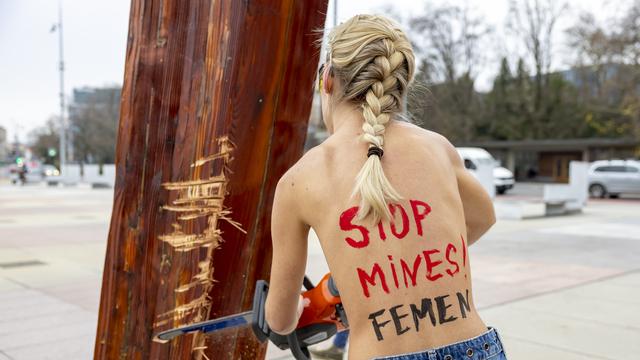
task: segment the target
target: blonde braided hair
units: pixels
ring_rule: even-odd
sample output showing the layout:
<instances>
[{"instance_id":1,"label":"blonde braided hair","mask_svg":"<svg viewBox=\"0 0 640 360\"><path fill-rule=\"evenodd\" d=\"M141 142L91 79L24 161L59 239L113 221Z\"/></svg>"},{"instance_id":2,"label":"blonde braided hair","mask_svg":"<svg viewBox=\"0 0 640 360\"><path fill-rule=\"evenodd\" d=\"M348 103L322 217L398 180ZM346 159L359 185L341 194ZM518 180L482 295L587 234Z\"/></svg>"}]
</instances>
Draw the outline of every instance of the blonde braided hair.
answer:
<instances>
[{"instance_id":1,"label":"blonde braided hair","mask_svg":"<svg viewBox=\"0 0 640 360\"><path fill-rule=\"evenodd\" d=\"M384 174L381 161L385 129L394 114L401 113L407 88L413 78L415 63L412 47L406 36L396 23L385 17L377 15L357 15L335 28L330 34L328 56L331 69L342 85L342 94L337 95L339 99L346 100L357 104L361 107L364 119L362 139L369 144L369 148L380 148L379 152L369 156L357 176L352 196L360 195L358 219L362 220L371 214L375 223L382 219L390 219L391 215L387 204L391 201L399 201L402 197L390 183Z\"/></svg>"}]
</instances>

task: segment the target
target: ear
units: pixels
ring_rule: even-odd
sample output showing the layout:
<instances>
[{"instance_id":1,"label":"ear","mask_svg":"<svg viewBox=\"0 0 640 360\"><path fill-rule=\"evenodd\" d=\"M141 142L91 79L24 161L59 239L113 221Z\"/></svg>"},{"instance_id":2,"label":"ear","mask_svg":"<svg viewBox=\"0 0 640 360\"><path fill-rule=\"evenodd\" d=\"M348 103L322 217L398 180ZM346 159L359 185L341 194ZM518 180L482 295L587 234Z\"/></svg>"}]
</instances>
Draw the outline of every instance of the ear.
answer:
<instances>
[{"instance_id":1,"label":"ear","mask_svg":"<svg viewBox=\"0 0 640 360\"><path fill-rule=\"evenodd\" d=\"M327 66L324 71L323 74L323 83L322 87L324 92L328 94L332 94L333 90L333 83L334 79L333 72L331 66Z\"/></svg>"}]
</instances>

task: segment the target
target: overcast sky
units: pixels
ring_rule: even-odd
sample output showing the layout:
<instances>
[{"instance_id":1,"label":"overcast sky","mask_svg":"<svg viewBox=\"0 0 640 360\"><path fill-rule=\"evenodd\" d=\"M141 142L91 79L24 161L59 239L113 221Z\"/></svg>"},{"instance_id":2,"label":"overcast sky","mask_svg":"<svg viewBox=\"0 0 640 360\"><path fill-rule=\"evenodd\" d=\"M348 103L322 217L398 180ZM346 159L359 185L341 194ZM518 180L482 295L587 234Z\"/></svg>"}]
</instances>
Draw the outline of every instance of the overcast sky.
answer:
<instances>
[{"instance_id":1,"label":"overcast sky","mask_svg":"<svg viewBox=\"0 0 640 360\"><path fill-rule=\"evenodd\" d=\"M22 141L26 140L29 131L44 124L49 117L59 114L58 34L49 32L58 15L58 2L54 0L0 0L0 88L0 125L8 131L8 140L13 140L16 133ZM65 63L65 92L67 101L71 99L72 89L84 86L122 85L123 78L129 8L132 0L63 0L64 51ZM426 0L338 0L338 23L358 13L375 13L391 5L396 13L405 18L422 11ZM560 28L569 24L579 10L590 10L603 19L622 9L627 0L570 0L571 12ZM468 0L468 4L490 24L499 29L503 27L508 9L508 0ZM478 74L478 87L482 90L489 88L491 79L498 68L499 53L505 49L496 48L488 51L497 55L488 58ZM559 51L553 68L566 68L568 54ZM329 27L333 22L333 0L330 0L327 19ZM562 45L562 32L558 31L557 45ZM430 0L431 3L441 3L441 0Z\"/></svg>"}]
</instances>

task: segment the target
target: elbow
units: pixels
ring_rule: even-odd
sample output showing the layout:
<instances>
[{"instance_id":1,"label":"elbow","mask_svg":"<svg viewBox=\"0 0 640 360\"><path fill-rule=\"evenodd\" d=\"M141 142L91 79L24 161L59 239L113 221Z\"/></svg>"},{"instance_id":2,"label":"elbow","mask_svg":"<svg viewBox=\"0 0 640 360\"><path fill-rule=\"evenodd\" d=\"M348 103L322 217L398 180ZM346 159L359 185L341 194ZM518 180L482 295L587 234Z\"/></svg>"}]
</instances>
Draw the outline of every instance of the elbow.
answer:
<instances>
[{"instance_id":1,"label":"elbow","mask_svg":"<svg viewBox=\"0 0 640 360\"><path fill-rule=\"evenodd\" d=\"M494 207L492 206L491 206L489 211L488 212L487 220L485 225L486 227L485 232L489 230L496 222L497 221Z\"/></svg>"},{"instance_id":2,"label":"elbow","mask_svg":"<svg viewBox=\"0 0 640 360\"><path fill-rule=\"evenodd\" d=\"M478 227L480 234L481 235L485 234L496 222L496 219L495 210L492 203L487 208L485 214L482 218L478 225Z\"/></svg>"},{"instance_id":3,"label":"elbow","mask_svg":"<svg viewBox=\"0 0 640 360\"><path fill-rule=\"evenodd\" d=\"M279 316L272 316L274 315L269 316L270 312L266 312L266 319L269 329L274 332L281 335L287 335L294 331L296 327L296 322L290 322L283 318Z\"/></svg>"},{"instance_id":4,"label":"elbow","mask_svg":"<svg viewBox=\"0 0 640 360\"><path fill-rule=\"evenodd\" d=\"M269 302L267 298L267 302L265 306L265 319L267 323L270 330L278 334L283 335L287 335L294 331L296 327L297 323L293 319L289 319L281 314L274 310L272 306L269 306Z\"/></svg>"},{"instance_id":5,"label":"elbow","mask_svg":"<svg viewBox=\"0 0 640 360\"><path fill-rule=\"evenodd\" d=\"M496 222L496 217L492 207L481 220L479 219L471 224L467 224L467 244L471 245L481 238Z\"/></svg>"}]
</instances>

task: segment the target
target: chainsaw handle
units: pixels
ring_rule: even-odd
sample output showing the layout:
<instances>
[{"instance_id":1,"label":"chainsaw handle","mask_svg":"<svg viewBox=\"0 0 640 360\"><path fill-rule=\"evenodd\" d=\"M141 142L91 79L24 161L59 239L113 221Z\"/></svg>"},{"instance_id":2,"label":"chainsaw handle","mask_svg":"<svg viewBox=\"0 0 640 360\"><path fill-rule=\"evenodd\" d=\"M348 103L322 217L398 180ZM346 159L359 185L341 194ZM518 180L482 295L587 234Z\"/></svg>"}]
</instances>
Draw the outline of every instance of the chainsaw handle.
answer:
<instances>
[{"instance_id":1,"label":"chainsaw handle","mask_svg":"<svg viewBox=\"0 0 640 360\"><path fill-rule=\"evenodd\" d=\"M341 328L345 327L346 317L341 306L338 290L331 276L327 273L315 288L306 275L303 284L307 290L302 293L302 297L310 299L309 305L305 307L295 330L287 335L281 335L271 331L266 321L265 314L265 304L269 286L267 282L263 280L257 281L254 294L252 328L255 335L261 341L269 340L279 348L283 350L289 349L297 360L309 360L310 356L307 347L330 338Z\"/></svg>"},{"instance_id":2,"label":"chainsaw handle","mask_svg":"<svg viewBox=\"0 0 640 360\"><path fill-rule=\"evenodd\" d=\"M307 347L301 347L295 330L287 336L287 341L289 345L289 349L296 360L310 360L310 354Z\"/></svg>"},{"instance_id":3,"label":"chainsaw handle","mask_svg":"<svg viewBox=\"0 0 640 360\"><path fill-rule=\"evenodd\" d=\"M341 303L341 298L335 294L339 294L330 273L327 273L315 287L302 293L303 298L308 300L308 305L305 306L298 322L297 328L305 327L312 324L326 322L338 322L335 317L336 311L336 305Z\"/></svg>"}]
</instances>

